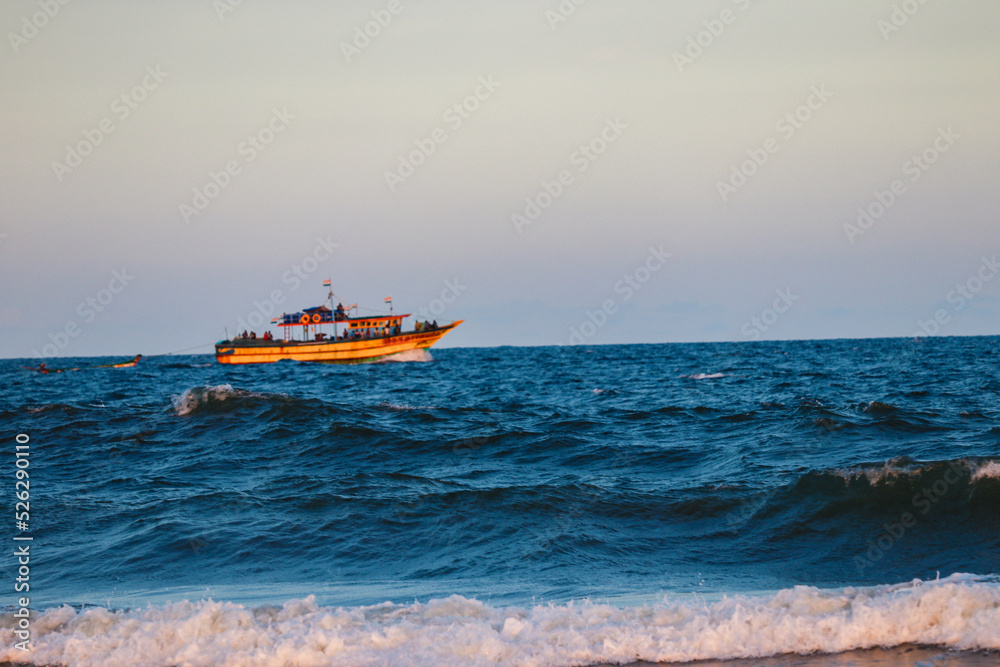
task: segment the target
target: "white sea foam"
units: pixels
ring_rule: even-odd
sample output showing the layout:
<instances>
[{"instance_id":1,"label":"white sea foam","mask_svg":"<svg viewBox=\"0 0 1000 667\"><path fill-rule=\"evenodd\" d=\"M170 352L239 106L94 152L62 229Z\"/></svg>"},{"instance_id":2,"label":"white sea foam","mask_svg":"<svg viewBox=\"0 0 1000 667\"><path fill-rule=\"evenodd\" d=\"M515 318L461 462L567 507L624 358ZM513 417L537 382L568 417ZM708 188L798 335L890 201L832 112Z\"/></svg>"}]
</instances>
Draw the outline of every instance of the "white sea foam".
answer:
<instances>
[{"instance_id":1,"label":"white sea foam","mask_svg":"<svg viewBox=\"0 0 1000 667\"><path fill-rule=\"evenodd\" d=\"M926 471L928 465L914 462L906 462L896 459L892 459L881 465L866 465L829 471L849 481L865 477L872 486L889 479L919 474Z\"/></svg>"},{"instance_id":2,"label":"white sea foam","mask_svg":"<svg viewBox=\"0 0 1000 667\"><path fill-rule=\"evenodd\" d=\"M375 406L388 411L400 412L422 410L432 410L437 409L432 406L417 406L406 404L400 404L384 401Z\"/></svg>"},{"instance_id":3,"label":"white sea foam","mask_svg":"<svg viewBox=\"0 0 1000 667\"><path fill-rule=\"evenodd\" d=\"M698 380L709 379L716 379L726 377L726 374L722 373L714 373L710 374L700 373L693 374L684 376L682 377L692 379Z\"/></svg>"},{"instance_id":4,"label":"white sea foam","mask_svg":"<svg viewBox=\"0 0 1000 667\"><path fill-rule=\"evenodd\" d=\"M892 459L880 465L865 465L828 471L849 481L853 479L866 478L870 484L875 485L894 478L916 476L927 472L941 463L911 461L896 459ZM985 478L1000 478L1000 461L990 459L979 461L961 458L949 463L950 466L968 469L972 483Z\"/></svg>"},{"instance_id":5,"label":"white sea foam","mask_svg":"<svg viewBox=\"0 0 1000 667\"><path fill-rule=\"evenodd\" d=\"M1000 461L993 460L990 460L971 465L972 472L971 479L976 482L981 479L988 478L1000 479Z\"/></svg>"},{"instance_id":6,"label":"white sea foam","mask_svg":"<svg viewBox=\"0 0 1000 667\"><path fill-rule=\"evenodd\" d=\"M229 384L207 385L203 387L196 387L186 390L179 396L173 397L173 405L175 413L180 416L187 415L208 404L221 402L238 397L262 397L262 394L234 388Z\"/></svg>"},{"instance_id":7,"label":"white sea foam","mask_svg":"<svg viewBox=\"0 0 1000 667\"><path fill-rule=\"evenodd\" d=\"M94 608L79 612L69 607L51 609L32 620L32 651L26 654L15 648L10 629L3 630L0 659L80 666L159 665L268 667L282 665L520 665L527 666L584 665L602 662L663 661L763 657L784 653L841 652L853 649L918 644L969 650L1000 648L1000 582L972 575L953 575L943 580L857 589L824 590L803 586L760 597L733 596L711 602L666 600L657 604L621 608L588 602L518 608L498 608L458 596L407 605L387 604L350 608L318 607L313 597L255 610L231 603L209 601L176 603L125 612ZM3 625L8 628L14 623L8 613Z\"/></svg>"},{"instance_id":8,"label":"white sea foam","mask_svg":"<svg viewBox=\"0 0 1000 667\"><path fill-rule=\"evenodd\" d=\"M428 362L433 361L433 358L428 350L424 349L415 349L395 354L378 360L380 362Z\"/></svg>"}]
</instances>

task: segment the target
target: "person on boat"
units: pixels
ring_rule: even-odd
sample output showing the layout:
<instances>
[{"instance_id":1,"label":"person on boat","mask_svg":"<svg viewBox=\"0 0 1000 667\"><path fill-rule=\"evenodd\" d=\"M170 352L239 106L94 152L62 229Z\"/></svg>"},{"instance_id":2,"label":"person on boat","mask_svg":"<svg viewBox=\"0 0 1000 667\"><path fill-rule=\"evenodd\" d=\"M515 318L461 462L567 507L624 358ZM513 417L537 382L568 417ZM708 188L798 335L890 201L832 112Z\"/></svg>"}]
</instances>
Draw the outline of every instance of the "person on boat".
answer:
<instances>
[{"instance_id":1,"label":"person on boat","mask_svg":"<svg viewBox=\"0 0 1000 667\"><path fill-rule=\"evenodd\" d=\"M40 363L40 364L37 370L42 373L44 374L48 374L49 372L47 368L45 363Z\"/></svg>"},{"instance_id":2,"label":"person on boat","mask_svg":"<svg viewBox=\"0 0 1000 667\"><path fill-rule=\"evenodd\" d=\"M337 320L342 320L346 319L346 315L342 303L338 303L335 313Z\"/></svg>"},{"instance_id":3,"label":"person on boat","mask_svg":"<svg viewBox=\"0 0 1000 667\"><path fill-rule=\"evenodd\" d=\"M251 333L250 331L250 339L256 339L256 333L252 331Z\"/></svg>"},{"instance_id":4,"label":"person on boat","mask_svg":"<svg viewBox=\"0 0 1000 667\"><path fill-rule=\"evenodd\" d=\"M243 339L247 339L249 336L248 337L248 333L245 329L241 336Z\"/></svg>"},{"instance_id":5,"label":"person on boat","mask_svg":"<svg viewBox=\"0 0 1000 667\"><path fill-rule=\"evenodd\" d=\"M431 325L431 329L433 330L437 330L438 329L438 325L435 319Z\"/></svg>"}]
</instances>

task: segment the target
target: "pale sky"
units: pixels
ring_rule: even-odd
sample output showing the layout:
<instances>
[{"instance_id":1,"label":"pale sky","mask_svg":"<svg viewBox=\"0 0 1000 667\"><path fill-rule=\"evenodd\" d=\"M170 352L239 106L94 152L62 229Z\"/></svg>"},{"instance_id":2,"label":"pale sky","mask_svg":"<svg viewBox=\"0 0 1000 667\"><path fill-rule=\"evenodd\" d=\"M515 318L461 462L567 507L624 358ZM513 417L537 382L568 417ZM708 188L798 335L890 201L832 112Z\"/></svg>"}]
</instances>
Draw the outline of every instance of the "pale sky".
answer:
<instances>
[{"instance_id":1,"label":"pale sky","mask_svg":"<svg viewBox=\"0 0 1000 667\"><path fill-rule=\"evenodd\" d=\"M987 0L918 3L914 0L620 2L353 2L216 0L70 2L6 0L0 5L0 133L0 357L159 354L214 343L258 311L296 311L322 302L326 277L343 300L378 310L391 294L397 312L424 312L440 321L467 320L441 346L544 345L898 336L926 333L971 335L1000 333L1000 237L1000 4Z\"/></svg>"}]
</instances>

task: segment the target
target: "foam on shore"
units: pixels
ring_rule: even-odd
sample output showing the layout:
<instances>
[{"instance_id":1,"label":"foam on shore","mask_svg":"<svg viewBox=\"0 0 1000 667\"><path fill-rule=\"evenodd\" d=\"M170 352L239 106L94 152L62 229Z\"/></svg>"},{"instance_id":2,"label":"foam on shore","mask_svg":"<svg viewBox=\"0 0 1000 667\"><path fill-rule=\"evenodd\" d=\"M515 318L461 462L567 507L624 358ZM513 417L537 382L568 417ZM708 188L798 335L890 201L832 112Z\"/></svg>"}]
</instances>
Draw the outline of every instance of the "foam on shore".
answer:
<instances>
[{"instance_id":1,"label":"foam on shore","mask_svg":"<svg viewBox=\"0 0 1000 667\"><path fill-rule=\"evenodd\" d=\"M802 586L759 597L734 596L711 602L687 598L625 608L591 602L500 608L459 596L404 605L389 603L351 608L318 606L312 596L276 607L250 608L227 602L180 602L126 611L91 608L81 611L67 606L51 609L32 619L32 651L26 654L14 646L12 614L4 614L0 659L38 664L70 664L76 666L159 665L268 667L282 665L501 665L546 666L767 657L787 653L835 653L875 647L893 647L912 644L964 650L1000 650L1000 582L988 577L953 575L943 580L871 587L826 590Z\"/></svg>"}]
</instances>

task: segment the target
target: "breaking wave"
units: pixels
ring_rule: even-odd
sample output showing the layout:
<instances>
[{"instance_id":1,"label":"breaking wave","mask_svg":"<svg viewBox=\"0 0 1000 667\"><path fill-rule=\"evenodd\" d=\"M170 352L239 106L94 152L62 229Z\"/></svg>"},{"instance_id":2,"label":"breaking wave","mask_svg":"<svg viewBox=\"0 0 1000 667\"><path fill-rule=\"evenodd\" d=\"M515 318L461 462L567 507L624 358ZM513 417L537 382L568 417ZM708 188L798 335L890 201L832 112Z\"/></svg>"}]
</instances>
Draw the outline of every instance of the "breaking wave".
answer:
<instances>
[{"instance_id":1,"label":"breaking wave","mask_svg":"<svg viewBox=\"0 0 1000 667\"><path fill-rule=\"evenodd\" d=\"M356 607L322 607L311 596L276 606L253 608L226 602L180 602L127 611L90 608L82 611L66 606L48 610L33 621L32 650L25 655L6 637L1 658L40 664L70 664L78 666L187 665L194 667L307 665L514 665L549 666L646 661L681 662L696 660L766 657L786 653L837 653L857 649L917 644L968 650L1000 650L1000 583L994 578L957 574L942 580L860 588L824 589L801 585L766 596L731 596L709 602L701 598L666 599L658 603L625 607L587 601L529 607L496 607L460 595L403 605L390 603ZM4 625L10 627L14 618L7 613Z\"/></svg>"},{"instance_id":2,"label":"breaking wave","mask_svg":"<svg viewBox=\"0 0 1000 667\"><path fill-rule=\"evenodd\" d=\"M425 349L414 349L392 355L378 360L377 363L392 362L428 362L433 361L433 357L429 351Z\"/></svg>"},{"instance_id":3,"label":"breaking wave","mask_svg":"<svg viewBox=\"0 0 1000 667\"><path fill-rule=\"evenodd\" d=\"M726 377L726 374L718 372L716 373L707 374L705 373L698 373L682 376L683 377L689 379L701 380L706 379L717 379L721 378Z\"/></svg>"},{"instance_id":4,"label":"breaking wave","mask_svg":"<svg viewBox=\"0 0 1000 667\"><path fill-rule=\"evenodd\" d=\"M208 411L214 411L222 409L233 408L245 403L249 400L260 399L266 399L273 395L233 388L231 384L221 384L219 385L207 385L203 387L196 387L186 390L180 395L174 397L172 401L175 414L182 416Z\"/></svg>"},{"instance_id":5,"label":"breaking wave","mask_svg":"<svg viewBox=\"0 0 1000 667\"><path fill-rule=\"evenodd\" d=\"M1000 459L989 457L974 457L957 459L950 461L922 462L903 457L898 457L880 464L870 463L824 472L842 479L849 483L864 479L872 486L919 481L926 478L938 478L949 471L973 482L993 478L1000 478Z\"/></svg>"}]
</instances>

